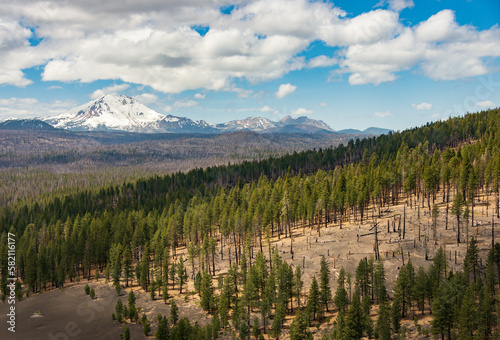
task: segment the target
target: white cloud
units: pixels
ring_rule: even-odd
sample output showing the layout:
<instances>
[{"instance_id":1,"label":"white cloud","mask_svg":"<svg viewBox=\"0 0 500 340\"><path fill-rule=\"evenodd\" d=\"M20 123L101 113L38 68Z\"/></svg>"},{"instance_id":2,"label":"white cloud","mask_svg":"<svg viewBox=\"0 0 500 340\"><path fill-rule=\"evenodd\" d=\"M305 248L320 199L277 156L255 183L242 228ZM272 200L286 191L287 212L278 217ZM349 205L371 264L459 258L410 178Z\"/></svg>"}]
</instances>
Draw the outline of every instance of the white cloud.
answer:
<instances>
[{"instance_id":1,"label":"white cloud","mask_svg":"<svg viewBox=\"0 0 500 340\"><path fill-rule=\"evenodd\" d=\"M116 84L111 86L96 90L89 97L92 99L96 99L106 94L117 94L129 88L131 86L128 84Z\"/></svg>"},{"instance_id":2,"label":"white cloud","mask_svg":"<svg viewBox=\"0 0 500 340\"><path fill-rule=\"evenodd\" d=\"M417 104L413 103L412 106L414 108L418 110L431 110L433 106L432 104L425 102L421 102L423 103Z\"/></svg>"},{"instance_id":3,"label":"white cloud","mask_svg":"<svg viewBox=\"0 0 500 340\"><path fill-rule=\"evenodd\" d=\"M317 104L321 107L328 107L329 105L329 104L325 102L321 102Z\"/></svg>"},{"instance_id":4,"label":"white cloud","mask_svg":"<svg viewBox=\"0 0 500 340\"><path fill-rule=\"evenodd\" d=\"M338 63L338 59L336 58L330 58L324 55L323 55L316 57L309 60L308 65L309 68L322 67L327 67L332 66Z\"/></svg>"},{"instance_id":5,"label":"white cloud","mask_svg":"<svg viewBox=\"0 0 500 340\"><path fill-rule=\"evenodd\" d=\"M392 113L389 111L385 111L387 112L376 112L373 114L375 117L382 118L392 116Z\"/></svg>"},{"instance_id":6,"label":"white cloud","mask_svg":"<svg viewBox=\"0 0 500 340\"><path fill-rule=\"evenodd\" d=\"M292 85L289 83L285 84L281 84L278 90L275 94L276 98L278 98L280 99L285 97L293 93L297 88L297 86Z\"/></svg>"},{"instance_id":7,"label":"white cloud","mask_svg":"<svg viewBox=\"0 0 500 340\"><path fill-rule=\"evenodd\" d=\"M47 88L47 90L51 90L62 89L62 87L60 86L51 86Z\"/></svg>"},{"instance_id":8,"label":"white cloud","mask_svg":"<svg viewBox=\"0 0 500 340\"><path fill-rule=\"evenodd\" d=\"M196 99L205 99L206 94L205 96L205 94L197 93L194 95L195 100Z\"/></svg>"},{"instance_id":9,"label":"white cloud","mask_svg":"<svg viewBox=\"0 0 500 340\"><path fill-rule=\"evenodd\" d=\"M170 112L174 109L170 106L168 105L163 108L163 112L168 113L166 112Z\"/></svg>"},{"instance_id":10,"label":"white cloud","mask_svg":"<svg viewBox=\"0 0 500 340\"><path fill-rule=\"evenodd\" d=\"M273 112L276 111L272 109L272 108L268 106L265 106L261 108L260 111L263 112Z\"/></svg>"},{"instance_id":11,"label":"white cloud","mask_svg":"<svg viewBox=\"0 0 500 340\"><path fill-rule=\"evenodd\" d=\"M145 105L153 104L153 103L157 102L158 98L157 95L150 93L145 93L135 96L135 99L141 103Z\"/></svg>"},{"instance_id":12,"label":"white cloud","mask_svg":"<svg viewBox=\"0 0 500 340\"><path fill-rule=\"evenodd\" d=\"M392 10L398 11L398 12L406 8L412 8L414 7L414 3L413 0L388 0L389 6Z\"/></svg>"},{"instance_id":13,"label":"white cloud","mask_svg":"<svg viewBox=\"0 0 500 340\"><path fill-rule=\"evenodd\" d=\"M0 119L15 118L31 118L58 115L76 106L76 102L72 100L62 101L58 100L50 102L40 102L36 99L32 98L10 98L8 99L0 99Z\"/></svg>"},{"instance_id":14,"label":"white cloud","mask_svg":"<svg viewBox=\"0 0 500 340\"><path fill-rule=\"evenodd\" d=\"M188 90L234 91L234 83L242 78L252 84L279 78L292 71L310 67L329 67L339 64L339 74L348 74L350 84L378 84L397 79L399 72L411 69L433 79L445 80L476 76L492 72L494 64L491 60L500 56L500 27L481 30L471 26L457 24L453 11L445 10L420 23L410 24L399 17L399 11L414 5L412 0L387 0L388 9L377 9L351 17L344 11L327 2L302 0L258 0L236 1L237 5L230 15L221 14L219 8L223 0L161 1L157 0L131 1L103 1L91 0L53 1L32 0L12 2L2 7L0 15L0 84L26 86L32 82L23 71L35 66L42 66L42 79L48 81L92 82L98 80L113 80L150 86L154 90L169 93L178 93ZM339 52L331 56L319 56L309 60L300 56L315 40L336 48ZM33 33L25 27L35 27L36 35L42 39L36 47L28 42ZM208 26L209 30L203 37L191 27L197 25ZM241 89L239 96L248 96L253 92Z\"/></svg>"},{"instance_id":15,"label":"white cloud","mask_svg":"<svg viewBox=\"0 0 500 340\"><path fill-rule=\"evenodd\" d=\"M191 100L185 98L177 101L174 103L174 107L179 108L190 107L197 106L199 103L197 101Z\"/></svg>"},{"instance_id":16,"label":"white cloud","mask_svg":"<svg viewBox=\"0 0 500 340\"><path fill-rule=\"evenodd\" d=\"M294 115L309 115L313 113L313 110L304 108L299 108L297 109L292 111L291 114Z\"/></svg>"},{"instance_id":17,"label":"white cloud","mask_svg":"<svg viewBox=\"0 0 500 340\"><path fill-rule=\"evenodd\" d=\"M476 103L477 106L481 108L493 108L497 106L495 103L489 100L484 100L486 101L480 101Z\"/></svg>"}]
</instances>

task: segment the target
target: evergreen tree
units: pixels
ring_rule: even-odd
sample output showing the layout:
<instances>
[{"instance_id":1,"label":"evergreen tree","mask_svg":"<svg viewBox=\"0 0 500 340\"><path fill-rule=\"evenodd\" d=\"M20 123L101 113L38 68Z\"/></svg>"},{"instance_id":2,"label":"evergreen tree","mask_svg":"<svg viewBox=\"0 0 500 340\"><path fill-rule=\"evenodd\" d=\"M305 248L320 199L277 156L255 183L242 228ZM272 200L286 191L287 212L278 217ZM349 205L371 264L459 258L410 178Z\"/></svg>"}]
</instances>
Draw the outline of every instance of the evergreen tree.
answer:
<instances>
[{"instance_id":1,"label":"evergreen tree","mask_svg":"<svg viewBox=\"0 0 500 340\"><path fill-rule=\"evenodd\" d=\"M343 267L342 267L339 273L339 277L337 281L338 284L334 300L335 304L339 309L345 313L349 302L348 300L348 296L347 292L345 288L345 271Z\"/></svg>"},{"instance_id":2,"label":"evergreen tree","mask_svg":"<svg viewBox=\"0 0 500 340\"><path fill-rule=\"evenodd\" d=\"M187 280L188 278L185 270L184 263L182 256L182 254L179 259L179 261L177 265L177 270L176 272L179 279L180 293L181 295L182 293L182 288L184 284Z\"/></svg>"},{"instance_id":3,"label":"evergreen tree","mask_svg":"<svg viewBox=\"0 0 500 340\"><path fill-rule=\"evenodd\" d=\"M415 279L415 283L413 289L413 294L417 303L417 304L421 311L422 315L424 314L425 302L426 293L427 289L427 284L428 280L427 275L423 267L420 267L418 271Z\"/></svg>"},{"instance_id":4,"label":"evergreen tree","mask_svg":"<svg viewBox=\"0 0 500 340\"><path fill-rule=\"evenodd\" d=\"M176 325L179 319L179 310L176 304L174 299L171 299L170 306L170 319L172 324L175 325Z\"/></svg>"},{"instance_id":5,"label":"evergreen tree","mask_svg":"<svg viewBox=\"0 0 500 340\"><path fill-rule=\"evenodd\" d=\"M200 303L203 310L207 311L212 314L214 307L215 303L214 302L214 295L213 297L214 289L212 283L212 276L205 271L203 274L203 276L201 284L201 299Z\"/></svg>"},{"instance_id":6,"label":"evergreen tree","mask_svg":"<svg viewBox=\"0 0 500 340\"><path fill-rule=\"evenodd\" d=\"M308 323L304 315L299 308L291 324L290 329L290 340L306 340L313 339L312 334L308 328Z\"/></svg>"},{"instance_id":7,"label":"evergreen tree","mask_svg":"<svg viewBox=\"0 0 500 340\"><path fill-rule=\"evenodd\" d=\"M169 340L170 338L170 329L168 321L166 317L165 316L159 320L159 322L157 330L155 333L155 340Z\"/></svg>"},{"instance_id":8,"label":"evergreen tree","mask_svg":"<svg viewBox=\"0 0 500 340\"><path fill-rule=\"evenodd\" d=\"M297 265L294 275L293 282L293 295L296 297L297 301L297 307L300 308L300 299L303 286L304 283L302 279L302 273L300 265Z\"/></svg>"},{"instance_id":9,"label":"evergreen tree","mask_svg":"<svg viewBox=\"0 0 500 340\"><path fill-rule=\"evenodd\" d=\"M123 273L125 277L126 285L126 287L128 287L129 279L132 275L132 259L129 245L127 244L124 249L123 252L123 265L122 263L123 269Z\"/></svg>"},{"instance_id":10,"label":"evergreen tree","mask_svg":"<svg viewBox=\"0 0 500 340\"><path fill-rule=\"evenodd\" d=\"M385 276L385 270L382 259L379 259L376 266L374 274L373 287L374 292L376 298L379 303L386 300Z\"/></svg>"},{"instance_id":11,"label":"evergreen tree","mask_svg":"<svg viewBox=\"0 0 500 340\"><path fill-rule=\"evenodd\" d=\"M122 318L123 314L123 304L121 300L119 298L115 306L116 316L117 320L121 323L123 320Z\"/></svg>"},{"instance_id":12,"label":"evergreen tree","mask_svg":"<svg viewBox=\"0 0 500 340\"><path fill-rule=\"evenodd\" d=\"M142 256L141 264L140 277L140 284L142 288L146 291L148 291L149 280L150 260L150 249L148 244L146 244Z\"/></svg>"},{"instance_id":13,"label":"evergreen tree","mask_svg":"<svg viewBox=\"0 0 500 340\"><path fill-rule=\"evenodd\" d=\"M129 315L128 315L131 321L133 321L136 313L136 307L135 305L136 299L135 295L133 291L130 291L129 295L128 296L128 307Z\"/></svg>"},{"instance_id":14,"label":"evergreen tree","mask_svg":"<svg viewBox=\"0 0 500 340\"><path fill-rule=\"evenodd\" d=\"M468 281L471 275L476 283L477 279L477 274L479 267L479 251L474 237L472 237L470 241L464 261L464 273Z\"/></svg>"},{"instance_id":15,"label":"evergreen tree","mask_svg":"<svg viewBox=\"0 0 500 340\"><path fill-rule=\"evenodd\" d=\"M278 297L278 301L277 305L273 322L271 327L272 333L274 337L278 338L282 331L283 325L284 320L286 315L285 304L282 298L281 300L279 295Z\"/></svg>"},{"instance_id":16,"label":"evergreen tree","mask_svg":"<svg viewBox=\"0 0 500 340\"><path fill-rule=\"evenodd\" d=\"M330 285L330 275L329 264L323 255L320 264L320 298L323 310L325 308L327 312L329 311L328 307L329 303L332 299L332 295Z\"/></svg>"},{"instance_id":17,"label":"evergreen tree","mask_svg":"<svg viewBox=\"0 0 500 340\"><path fill-rule=\"evenodd\" d=\"M389 308L386 302L382 302L379 307L378 317L375 330L375 338L382 340L390 340L391 336L390 319Z\"/></svg>"},{"instance_id":18,"label":"evergreen tree","mask_svg":"<svg viewBox=\"0 0 500 340\"><path fill-rule=\"evenodd\" d=\"M319 288L315 277L313 277L309 293L309 296L307 304L307 309L310 314L311 315L313 320L316 320L316 318L321 316L321 305Z\"/></svg>"},{"instance_id":19,"label":"evergreen tree","mask_svg":"<svg viewBox=\"0 0 500 340\"><path fill-rule=\"evenodd\" d=\"M162 298L164 302L165 304L168 298L168 283L164 283L162 286Z\"/></svg>"},{"instance_id":20,"label":"evergreen tree","mask_svg":"<svg viewBox=\"0 0 500 340\"><path fill-rule=\"evenodd\" d=\"M474 334L473 333L477 326L477 322L476 318L477 310L476 301L474 292L473 285L469 285L465 292L465 293L461 300L461 306L459 312L458 319L458 323L459 339L462 340L473 339Z\"/></svg>"},{"instance_id":21,"label":"evergreen tree","mask_svg":"<svg viewBox=\"0 0 500 340\"><path fill-rule=\"evenodd\" d=\"M150 323L146 315L147 314L143 314L141 322L142 322L143 328L143 332L146 337L151 331Z\"/></svg>"},{"instance_id":22,"label":"evergreen tree","mask_svg":"<svg viewBox=\"0 0 500 340\"><path fill-rule=\"evenodd\" d=\"M92 289L91 289L89 294L92 299L96 298L95 297L95 292L93 287Z\"/></svg>"},{"instance_id":23,"label":"evergreen tree","mask_svg":"<svg viewBox=\"0 0 500 340\"><path fill-rule=\"evenodd\" d=\"M346 317L345 326L345 339L361 339L364 333L365 317L362 308L360 300L360 295L358 289L356 289L353 295L351 303Z\"/></svg>"}]
</instances>

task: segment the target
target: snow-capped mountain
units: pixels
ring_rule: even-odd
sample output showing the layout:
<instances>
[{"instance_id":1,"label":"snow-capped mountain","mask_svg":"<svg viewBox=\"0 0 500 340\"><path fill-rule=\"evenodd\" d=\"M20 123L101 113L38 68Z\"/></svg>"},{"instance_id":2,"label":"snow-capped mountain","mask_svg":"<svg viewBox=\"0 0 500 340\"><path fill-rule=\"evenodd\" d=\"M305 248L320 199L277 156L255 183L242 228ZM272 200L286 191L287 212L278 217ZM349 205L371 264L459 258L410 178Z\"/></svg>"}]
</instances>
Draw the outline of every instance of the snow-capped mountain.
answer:
<instances>
[{"instance_id":1,"label":"snow-capped mountain","mask_svg":"<svg viewBox=\"0 0 500 340\"><path fill-rule=\"evenodd\" d=\"M334 131L331 127L322 121L318 120L311 119L305 116L294 118L289 115L282 119L276 124L276 128L273 132L313 133L333 133Z\"/></svg>"},{"instance_id":2,"label":"snow-capped mountain","mask_svg":"<svg viewBox=\"0 0 500 340\"><path fill-rule=\"evenodd\" d=\"M161 114L147 107L130 96L107 94L95 100L70 110L60 115L42 119L56 128L78 131L122 131L148 133L219 133L235 131L250 131L262 133L330 133L334 131L323 121L302 117L295 118L288 116L277 122L261 117L251 117L241 120L236 120L216 125L202 120L194 121L188 118Z\"/></svg>"},{"instance_id":3,"label":"snow-capped mountain","mask_svg":"<svg viewBox=\"0 0 500 340\"><path fill-rule=\"evenodd\" d=\"M215 125L217 126L215 127L223 131L234 131L247 130L257 132L261 132L272 129L276 128L277 123L270 120L266 118L260 117L249 117L242 120L234 120L229 122Z\"/></svg>"},{"instance_id":4,"label":"snow-capped mountain","mask_svg":"<svg viewBox=\"0 0 500 340\"><path fill-rule=\"evenodd\" d=\"M165 116L147 107L133 98L128 96L107 94L95 100L70 110L60 115L52 117L46 118L45 121L57 128L61 128L70 130L89 131L96 131L117 130L121 131L153 133L162 132L211 132L215 130L212 125L204 121L193 121L187 118L181 117L176 117L171 115Z\"/></svg>"}]
</instances>

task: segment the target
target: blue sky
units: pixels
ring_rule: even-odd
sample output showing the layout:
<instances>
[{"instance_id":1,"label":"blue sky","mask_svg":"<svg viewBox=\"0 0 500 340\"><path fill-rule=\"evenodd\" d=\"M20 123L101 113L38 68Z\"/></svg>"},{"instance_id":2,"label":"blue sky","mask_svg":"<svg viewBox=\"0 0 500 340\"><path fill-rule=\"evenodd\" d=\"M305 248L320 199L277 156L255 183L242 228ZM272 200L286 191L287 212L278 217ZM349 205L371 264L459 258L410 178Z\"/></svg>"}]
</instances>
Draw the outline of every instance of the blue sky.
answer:
<instances>
[{"instance_id":1,"label":"blue sky","mask_svg":"<svg viewBox=\"0 0 500 340\"><path fill-rule=\"evenodd\" d=\"M107 93L131 95L158 112L218 123L256 115L278 120L289 114L323 120L335 130L376 126L398 130L465 113L500 106L500 5L499 1L397 0L366 1L246 0L188 0L107 1L29 0L4 6L0 15L0 119L56 115Z\"/></svg>"}]
</instances>

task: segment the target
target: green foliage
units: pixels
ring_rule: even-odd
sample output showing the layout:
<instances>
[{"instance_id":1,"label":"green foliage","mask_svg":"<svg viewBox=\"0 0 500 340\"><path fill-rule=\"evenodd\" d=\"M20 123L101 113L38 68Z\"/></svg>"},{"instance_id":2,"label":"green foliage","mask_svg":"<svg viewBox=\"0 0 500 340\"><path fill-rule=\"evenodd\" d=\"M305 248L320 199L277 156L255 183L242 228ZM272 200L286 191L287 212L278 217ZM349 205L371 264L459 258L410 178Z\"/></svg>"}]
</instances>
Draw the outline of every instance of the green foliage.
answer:
<instances>
[{"instance_id":1,"label":"green foliage","mask_svg":"<svg viewBox=\"0 0 500 340\"><path fill-rule=\"evenodd\" d=\"M290 340L313 340L312 333L308 330L308 320L306 320L306 317L299 309L296 314L291 324L290 329Z\"/></svg>"},{"instance_id":2,"label":"green foliage","mask_svg":"<svg viewBox=\"0 0 500 340\"><path fill-rule=\"evenodd\" d=\"M313 317L311 318L315 321L318 316L318 319L321 315L321 306L320 293L318 285L316 279L316 277L313 277L309 293L309 297L308 299L307 306L308 314Z\"/></svg>"},{"instance_id":3,"label":"green foliage","mask_svg":"<svg viewBox=\"0 0 500 340\"><path fill-rule=\"evenodd\" d=\"M84 287L84 291L86 295L89 295L90 293L90 288L88 284L87 283Z\"/></svg>"},{"instance_id":4,"label":"green foliage","mask_svg":"<svg viewBox=\"0 0 500 340\"><path fill-rule=\"evenodd\" d=\"M123 304L121 300L119 298L115 306L116 316L116 318L120 323L123 322Z\"/></svg>"},{"instance_id":5,"label":"green foliage","mask_svg":"<svg viewBox=\"0 0 500 340\"><path fill-rule=\"evenodd\" d=\"M328 313L328 307L329 303L332 299L332 296L330 284L330 275L329 264L325 257L322 256L320 264L320 299L322 306Z\"/></svg>"},{"instance_id":6,"label":"green foliage","mask_svg":"<svg viewBox=\"0 0 500 340\"><path fill-rule=\"evenodd\" d=\"M212 283L212 276L205 271L202 278L200 294L201 296L201 300L200 302L202 309L211 313L213 312L215 306L214 295L214 289Z\"/></svg>"},{"instance_id":7,"label":"green foliage","mask_svg":"<svg viewBox=\"0 0 500 340\"><path fill-rule=\"evenodd\" d=\"M151 328L150 323L145 313L144 315L143 313L142 317L141 322L143 326L143 332L146 337L151 331Z\"/></svg>"},{"instance_id":8,"label":"green foliage","mask_svg":"<svg viewBox=\"0 0 500 340\"><path fill-rule=\"evenodd\" d=\"M96 298L95 297L95 292L93 287L92 289L91 289L89 294L92 299Z\"/></svg>"},{"instance_id":9,"label":"green foliage","mask_svg":"<svg viewBox=\"0 0 500 340\"><path fill-rule=\"evenodd\" d=\"M363 335L366 322L366 318L363 311L360 300L360 295L357 288L353 295L350 307L346 316L345 327L345 334L344 339L354 340L355 339L361 339Z\"/></svg>"},{"instance_id":10,"label":"green foliage","mask_svg":"<svg viewBox=\"0 0 500 340\"><path fill-rule=\"evenodd\" d=\"M176 325L179 319L179 310L176 304L174 299L171 299L170 304L170 320L172 324Z\"/></svg>"},{"instance_id":11,"label":"green foliage","mask_svg":"<svg viewBox=\"0 0 500 340\"><path fill-rule=\"evenodd\" d=\"M339 309L345 313L349 302L348 300L348 296L347 292L345 288L345 271L343 266L339 272L339 277L337 281L338 284L334 299L335 304Z\"/></svg>"}]
</instances>

